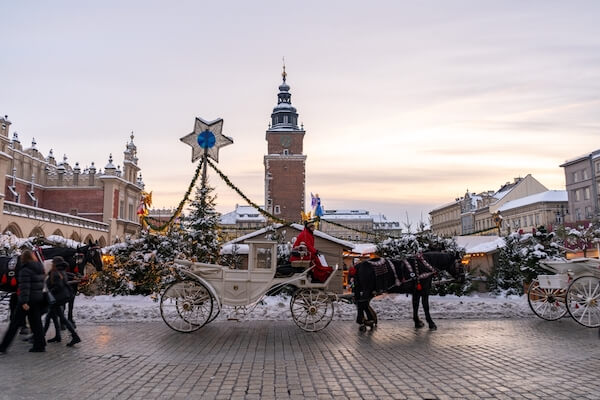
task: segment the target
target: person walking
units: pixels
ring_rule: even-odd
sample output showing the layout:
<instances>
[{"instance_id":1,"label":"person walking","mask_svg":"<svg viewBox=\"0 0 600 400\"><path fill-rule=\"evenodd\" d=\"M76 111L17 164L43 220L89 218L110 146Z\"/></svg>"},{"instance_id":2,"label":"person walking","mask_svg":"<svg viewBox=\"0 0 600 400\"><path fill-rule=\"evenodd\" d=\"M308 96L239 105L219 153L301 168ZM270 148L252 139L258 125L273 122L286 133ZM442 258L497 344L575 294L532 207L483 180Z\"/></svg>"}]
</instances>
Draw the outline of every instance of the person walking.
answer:
<instances>
[{"instance_id":1,"label":"person walking","mask_svg":"<svg viewBox=\"0 0 600 400\"><path fill-rule=\"evenodd\" d=\"M41 319L41 315L43 307L44 297L43 292L45 275L43 265L36 258L34 254L31 250L25 250L21 255L21 266L18 273L17 306L8 328L0 345L0 353L6 353L7 349L11 343L18 330L23 324L27 315L33 335L33 347L28 351L33 352L44 352L46 343L44 337Z\"/></svg>"},{"instance_id":2,"label":"person walking","mask_svg":"<svg viewBox=\"0 0 600 400\"><path fill-rule=\"evenodd\" d=\"M62 256L57 256L52 259L52 266L49 272L46 283L49 291L55 298L55 303L50 306L48 324L44 325L45 332L49 325L49 320L58 317L60 323L68 329L72 337L71 341L66 345L70 347L82 341L81 340L72 323L65 317L63 307L69 300L72 296L72 292L68 281L66 269L68 265ZM55 337L48 340L48 342L61 342L61 331L55 322Z\"/></svg>"}]
</instances>

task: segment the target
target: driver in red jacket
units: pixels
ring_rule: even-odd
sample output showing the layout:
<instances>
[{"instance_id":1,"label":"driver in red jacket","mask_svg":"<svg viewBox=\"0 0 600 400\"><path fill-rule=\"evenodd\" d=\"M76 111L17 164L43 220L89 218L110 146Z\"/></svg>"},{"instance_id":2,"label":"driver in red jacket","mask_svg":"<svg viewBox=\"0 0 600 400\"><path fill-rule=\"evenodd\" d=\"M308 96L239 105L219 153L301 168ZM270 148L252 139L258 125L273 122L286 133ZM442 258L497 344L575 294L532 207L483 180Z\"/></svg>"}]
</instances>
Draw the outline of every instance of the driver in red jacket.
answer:
<instances>
[{"instance_id":1,"label":"driver in red jacket","mask_svg":"<svg viewBox=\"0 0 600 400\"><path fill-rule=\"evenodd\" d=\"M329 276L333 270L331 267L322 265L318 257L318 250L315 249L314 244L314 234L313 234L315 227L314 221L310 220L304 222L305 228L297 237L293 247L297 247L302 244L305 244L309 254L303 257L291 256L289 261L304 260L311 260L315 266L312 270L313 280L315 281L324 282Z\"/></svg>"}]
</instances>

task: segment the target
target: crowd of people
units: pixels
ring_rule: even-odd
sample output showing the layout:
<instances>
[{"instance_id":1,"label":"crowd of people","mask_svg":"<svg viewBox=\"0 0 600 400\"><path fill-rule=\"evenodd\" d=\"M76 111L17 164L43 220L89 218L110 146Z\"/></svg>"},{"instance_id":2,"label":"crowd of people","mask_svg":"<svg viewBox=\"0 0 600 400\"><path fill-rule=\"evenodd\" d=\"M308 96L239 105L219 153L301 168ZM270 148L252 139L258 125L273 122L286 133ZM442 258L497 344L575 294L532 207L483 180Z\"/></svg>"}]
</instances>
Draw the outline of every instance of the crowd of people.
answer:
<instances>
[{"instance_id":1,"label":"crowd of people","mask_svg":"<svg viewBox=\"0 0 600 400\"><path fill-rule=\"evenodd\" d=\"M68 265L61 256L53 257L49 271L45 271L44 264L38 260L36 254L30 250L25 250L20 256L20 266L18 274L18 285L16 293L12 295L10 305L11 309L9 326L0 344L0 354L4 354L14 339L18 331L24 332L27 321L32 334L25 339L33 343L30 352L45 352L47 343L56 343L61 342L61 327L66 328L71 334L71 340L67 344L70 348L81 341L73 324L64 317L64 306L74 294L70 285L67 269ZM51 320L54 324L55 334L53 338L46 340L45 336ZM42 323L42 314L46 314L45 323Z\"/></svg>"}]
</instances>

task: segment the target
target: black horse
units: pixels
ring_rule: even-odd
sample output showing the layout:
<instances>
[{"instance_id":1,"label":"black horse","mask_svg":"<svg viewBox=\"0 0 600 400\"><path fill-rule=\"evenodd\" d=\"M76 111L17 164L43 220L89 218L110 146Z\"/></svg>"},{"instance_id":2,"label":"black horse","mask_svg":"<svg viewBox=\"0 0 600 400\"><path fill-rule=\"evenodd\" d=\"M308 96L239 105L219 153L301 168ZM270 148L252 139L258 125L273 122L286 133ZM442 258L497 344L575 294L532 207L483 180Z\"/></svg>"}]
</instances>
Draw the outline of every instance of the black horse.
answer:
<instances>
[{"instance_id":1,"label":"black horse","mask_svg":"<svg viewBox=\"0 0 600 400\"><path fill-rule=\"evenodd\" d=\"M85 268L87 264L91 264L97 271L101 271L103 267L100 248L97 244L90 243L87 245L76 248L57 247L37 248L43 260L51 261L53 257L60 256L69 264L67 271L70 277L71 285L73 296L68 303L68 319L73 323L73 309L75 296L78 290L78 285L81 280L86 274ZM15 256L13 257L0 257L0 291L10 293L16 292L17 288L18 271L20 267L19 257Z\"/></svg>"},{"instance_id":2,"label":"black horse","mask_svg":"<svg viewBox=\"0 0 600 400\"><path fill-rule=\"evenodd\" d=\"M382 293L412 293L413 317L416 329L425 326L418 316L419 301L422 301L426 319L431 330L438 329L430 316L428 299L433 277L441 270L446 271L456 279L464 282L465 273L462 265L460 254L432 251L423 253L413 257L408 257L401 259L379 258L368 260L355 265L354 288L354 295L358 313L356 321L360 326L361 331L365 331L367 326L374 327L377 323L377 315L370 305L371 298Z\"/></svg>"},{"instance_id":3,"label":"black horse","mask_svg":"<svg viewBox=\"0 0 600 400\"><path fill-rule=\"evenodd\" d=\"M69 248L53 247L41 249L42 257L46 260L52 260L53 257L60 256L68 263L67 273L73 295L68 302L68 320L75 326L73 318L73 310L75 298L78 292L79 284L87 275L86 267L89 263L94 267L96 271L101 271L103 266L100 247L90 241L87 245L76 248Z\"/></svg>"}]
</instances>

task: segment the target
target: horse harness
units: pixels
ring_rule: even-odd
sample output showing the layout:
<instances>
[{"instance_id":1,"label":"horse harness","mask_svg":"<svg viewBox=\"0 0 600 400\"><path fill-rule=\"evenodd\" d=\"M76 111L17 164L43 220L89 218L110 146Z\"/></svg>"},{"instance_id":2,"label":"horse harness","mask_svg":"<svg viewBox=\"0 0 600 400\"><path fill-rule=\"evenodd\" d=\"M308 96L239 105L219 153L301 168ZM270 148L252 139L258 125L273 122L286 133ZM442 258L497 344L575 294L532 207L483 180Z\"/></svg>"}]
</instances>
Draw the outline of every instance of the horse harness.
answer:
<instances>
[{"instance_id":1,"label":"horse harness","mask_svg":"<svg viewBox=\"0 0 600 400\"><path fill-rule=\"evenodd\" d=\"M416 289L421 291L422 287L420 281L428 278L437 273L435 268L425 260L422 253L418 253L415 257L417 261L416 272L411 263L405 258L401 259L408 272L409 279L400 279L393 263L389 259L381 258L377 261L371 260L366 260L371 266L376 276L380 276L386 274L391 269L394 276L394 284L390 287L400 286L404 283L414 280L416 280ZM425 269L422 273L418 265L420 263Z\"/></svg>"}]
</instances>

